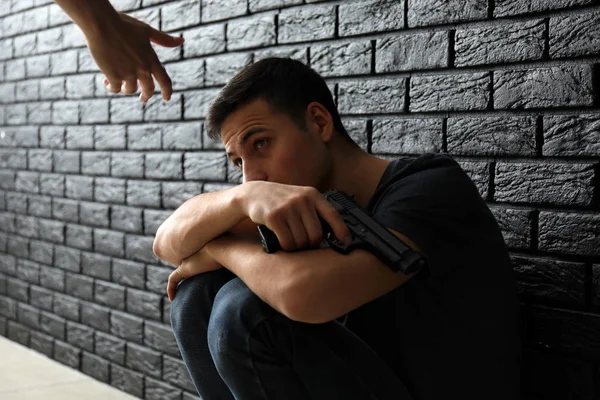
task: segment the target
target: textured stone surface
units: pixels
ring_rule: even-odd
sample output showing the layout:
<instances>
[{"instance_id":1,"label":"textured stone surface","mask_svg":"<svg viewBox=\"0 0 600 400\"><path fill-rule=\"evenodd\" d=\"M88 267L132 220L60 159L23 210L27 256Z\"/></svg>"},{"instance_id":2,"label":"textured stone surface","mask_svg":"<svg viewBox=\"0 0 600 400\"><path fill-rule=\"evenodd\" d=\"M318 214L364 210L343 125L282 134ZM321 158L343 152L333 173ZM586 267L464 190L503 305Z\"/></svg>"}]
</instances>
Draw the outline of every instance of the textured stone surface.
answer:
<instances>
[{"instance_id":1,"label":"textured stone surface","mask_svg":"<svg viewBox=\"0 0 600 400\"><path fill-rule=\"evenodd\" d=\"M379 79L375 80L355 81L344 81L339 84L338 99L338 108L341 114L395 113L404 111L405 103L405 84L404 79Z\"/></svg>"},{"instance_id":2,"label":"textured stone surface","mask_svg":"<svg viewBox=\"0 0 600 400\"><path fill-rule=\"evenodd\" d=\"M202 22L218 20L229 18L246 14L247 6L247 0L201 0L202 6Z\"/></svg>"},{"instance_id":3,"label":"textured stone surface","mask_svg":"<svg viewBox=\"0 0 600 400\"><path fill-rule=\"evenodd\" d=\"M574 254L596 256L600 255L600 216L592 213L582 213L541 211L539 217L539 246L540 250L556 253Z\"/></svg>"},{"instance_id":4,"label":"textured stone surface","mask_svg":"<svg viewBox=\"0 0 600 400\"><path fill-rule=\"evenodd\" d=\"M347 36L401 29L404 27L404 3L406 0L363 0L346 4L342 3L339 8L339 32L340 36Z\"/></svg>"},{"instance_id":5,"label":"textured stone surface","mask_svg":"<svg viewBox=\"0 0 600 400\"><path fill-rule=\"evenodd\" d=\"M160 353L135 344L128 343L126 349L126 366L132 369L157 378L161 377L162 362Z\"/></svg>"},{"instance_id":6,"label":"textured stone surface","mask_svg":"<svg viewBox=\"0 0 600 400\"><path fill-rule=\"evenodd\" d=\"M226 176L226 165L227 159L225 154L221 152L189 152L184 155L184 175L185 179L218 180L224 180Z\"/></svg>"},{"instance_id":7,"label":"textured stone surface","mask_svg":"<svg viewBox=\"0 0 600 400\"><path fill-rule=\"evenodd\" d=\"M168 31L182 28L200 23L200 2L196 0L183 0L181 1L173 2L162 7L161 12L162 30Z\"/></svg>"},{"instance_id":8,"label":"textured stone surface","mask_svg":"<svg viewBox=\"0 0 600 400\"><path fill-rule=\"evenodd\" d=\"M204 89L206 90L192 91L184 93L184 119L190 119L205 118L208 112L209 106L220 90L215 89Z\"/></svg>"},{"instance_id":9,"label":"textured stone surface","mask_svg":"<svg viewBox=\"0 0 600 400\"><path fill-rule=\"evenodd\" d=\"M418 69L441 68L448 66L448 34L445 32L433 32L429 33L422 33L409 35L405 35L377 40L376 51L376 73L413 70Z\"/></svg>"},{"instance_id":10,"label":"textured stone surface","mask_svg":"<svg viewBox=\"0 0 600 400\"><path fill-rule=\"evenodd\" d=\"M520 14L564 8L579 5L591 4L594 0L533 0L529 1L513 0L496 0L494 12L494 17L501 17Z\"/></svg>"},{"instance_id":11,"label":"textured stone surface","mask_svg":"<svg viewBox=\"0 0 600 400\"><path fill-rule=\"evenodd\" d=\"M203 55L224 52L226 44L225 35L225 24L215 24L186 30L183 35L185 41L183 45L183 53L185 58Z\"/></svg>"},{"instance_id":12,"label":"textured stone surface","mask_svg":"<svg viewBox=\"0 0 600 400\"><path fill-rule=\"evenodd\" d=\"M249 48L268 46L276 43L276 37L275 14L259 14L259 15L236 21L236 23L227 25L227 50L237 50Z\"/></svg>"},{"instance_id":13,"label":"textured stone surface","mask_svg":"<svg viewBox=\"0 0 600 400\"><path fill-rule=\"evenodd\" d=\"M111 379L110 384L123 391L133 395L139 398L143 397L143 375L139 373L117 366L113 364L111 367Z\"/></svg>"},{"instance_id":14,"label":"textured stone surface","mask_svg":"<svg viewBox=\"0 0 600 400\"><path fill-rule=\"evenodd\" d=\"M532 117L493 117L491 118L449 118L447 124L447 149L449 153L463 155L511 155L534 156L536 152L536 120Z\"/></svg>"},{"instance_id":15,"label":"textured stone surface","mask_svg":"<svg viewBox=\"0 0 600 400\"><path fill-rule=\"evenodd\" d=\"M323 77L335 76L354 75L369 74L371 70L371 42L353 42L351 43L332 45L315 45L311 47L311 67Z\"/></svg>"},{"instance_id":16,"label":"textured stone surface","mask_svg":"<svg viewBox=\"0 0 600 400\"><path fill-rule=\"evenodd\" d=\"M490 97L489 86L490 78L488 73L471 73L467 74L420 76L411 78L410 83L410 111L414 112L433 111L470 110L482 110L486 109Z\"/></svg>"},{"instance_id":17,"label":"textured stone surface","mask_svg":"<svg viewBox=\"0 0 600 400\"><path fill-rule=\"evenodd\" d=\"M562 107L589 106L593 104L594 96L592 81L592 68L587 65L540 68L525 70L516 70L496 71L494 77L494 108L499 109L504 108L513 109L549 107L547 108Z\"/></svg>"},{"instance_id":18,"label":"textured stone surface","mask_svg":"<svg viewBox=\"0 0 600 400\"><path fill-rule=\"evenodd\" d=\"M172 80L173 86L173 90L183 90L193 88L202 87L204 84L204 60L193 59L195 60L188 60L171 63L166 66L166 69Z\"/></svg>"},{"instance_id":19,"label":"textured stone surface","mask_svg":"<svg viewBox=\"0 0 600 400\"><path fill-rule=\"evenodd\" d=\"M333 38L335 31L335 20L336 18L335 7L326 5L320 6L296 8L283 10L279 15L278 43L288 43Z\"/></svg>"},{"instance_id":20,"label":"textured stone surface","mask_svg":"<svg viewBox=\"0 0 600 400\"><path fill-rule=\"evenodd\" d=\"M499 201L527 203L538 203L585 206L591 204L594 188L594 172L591 164L583 164L517 163L497 163L495 179L495 199Z\"/></svg>"},{"instance_id":21,"label":"textured stone surface","mask_svg":"<svg viewBox=\"0 0 600 400\"><path fill-rule=\"evenodd\" d=\"M529 249L532 245L532 229L534 221L534 215L531 210L523 209L516 209L500 207L491 207L491 210L500 228L505 242L509 248L516 249Z\"/></svg>"},{"instance_id":22,"label":"textured stone surface","mask_svg":"<svg viewBox=\"0 0 600 400\"><path fill-rule=\"evenodd\" d=\"M544 35L545 25L543 19L523 22L506 24L496 26L481 28L457 29L455 37L455 66L462 66L516 62L541 59L544 51Z\"/></svg>"},{"instance_id":23,"label":"textured stone surface","mask_svg":"<svg viewBox=\"0 0 600 400\"><path fill-rule=\"evenodd\" d=\"M600 30L598 27L600 24L600 11L590 11L585 13L581 13L573 15L550 18L549 28L550 36L550 56L553 58L578 56L598 54L600 51Z\"/></svg>"},{"instance_id":24,"label":"textured stone surface","mask_svg":"<svg viewBox=\"0 0 600 400\"><path fill-rule=\"evenodd\" d=\"M467 0L460 2L449 0L407 0L408 4L407 22L409 27L443 24L455 22L479 19L485 19L487 16L488 0Z\"/></svg>"},{"instance_id":25,"label":"textured stone surface","mask_svg":"<svg viewBox=\"0 0 600 400\"><path fill-rule=\"evenodd\" d=\"M600 117L593 115L582 115L578 116L549 116L544 118L544 137L543 154L550 156L598 156L600 153Z\"/></svg>"},{"instance_id":26,"label":"textured stone surface","mask_svg":"<svg viewBox=\"0 0 600 400\"><path fill-rule=\"evenodd\" d=\"M229 81L234 75L240 71L251 62L250 54L238 53L229 54L221 55L212 57L206 60L206 66L205 85L210 86L223 85Z\"/></svg>"},{"instance_id":27,"label":"textured stone surface","mask_svg":"<svg viewBox=\"0 0 600 400\"><path fill-rule=\"evenodd\" d=\"M377 119L373 121L372 148L372 153L399 154L419 154L433 152L440 152L442 147L442 119L424 119L420 120L412 119Z\"/></svg>"},{"instance_id":28,"label":"textured stone surface","mask_svg":"<svg viewBox=\"0 0 600 400\"><path fill-rule=\"evenodd\" d=\"M488 197L490 182L490 164L486 162L466 161L459 162L461 167L474 183L478 189L479 192L483 199L487 199Z\"/></svg>"}]
</instances>

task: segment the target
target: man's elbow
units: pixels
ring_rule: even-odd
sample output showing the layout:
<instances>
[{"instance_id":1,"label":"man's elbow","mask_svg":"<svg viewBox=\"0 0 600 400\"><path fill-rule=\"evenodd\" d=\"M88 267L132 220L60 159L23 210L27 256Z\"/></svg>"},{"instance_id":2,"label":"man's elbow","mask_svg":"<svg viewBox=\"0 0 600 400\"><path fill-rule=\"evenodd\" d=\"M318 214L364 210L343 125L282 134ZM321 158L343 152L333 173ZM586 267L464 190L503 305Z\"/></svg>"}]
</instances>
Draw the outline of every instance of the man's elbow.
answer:
<instances>
[{"instance_id":1,"label":"man's elbow","mask_svg":"<svg viewBox=\"0 0 600 400\"><path fill-rule=\"evenodd\" d=\"M310 298L308 291L297 288L290 288L282 293L279 311L288 318L294 321L313 324L325 323L333 320L337 317L327 306L324 298L320 302Z\"/></svg>"}]
</instances>

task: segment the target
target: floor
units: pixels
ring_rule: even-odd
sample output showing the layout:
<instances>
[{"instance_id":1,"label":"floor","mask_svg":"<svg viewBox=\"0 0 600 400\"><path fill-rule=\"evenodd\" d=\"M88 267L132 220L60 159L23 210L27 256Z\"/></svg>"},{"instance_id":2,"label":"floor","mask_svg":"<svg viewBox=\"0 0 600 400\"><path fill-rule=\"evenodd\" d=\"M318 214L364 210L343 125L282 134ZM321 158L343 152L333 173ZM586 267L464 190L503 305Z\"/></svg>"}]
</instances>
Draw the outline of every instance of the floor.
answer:
<instances>
[{"instance_id":1,"label":"floor","mask_svg":"<svg viewBox=\"0 0 600 400\"><path fill-rule=\"evenodd\" d=\"M120 391L50 359L45 356L0 336L0 400L29 400L33 399L56 400L79 400L83 399L90 400L133 400L138 399Z\"/></svg>"}]
</instances>

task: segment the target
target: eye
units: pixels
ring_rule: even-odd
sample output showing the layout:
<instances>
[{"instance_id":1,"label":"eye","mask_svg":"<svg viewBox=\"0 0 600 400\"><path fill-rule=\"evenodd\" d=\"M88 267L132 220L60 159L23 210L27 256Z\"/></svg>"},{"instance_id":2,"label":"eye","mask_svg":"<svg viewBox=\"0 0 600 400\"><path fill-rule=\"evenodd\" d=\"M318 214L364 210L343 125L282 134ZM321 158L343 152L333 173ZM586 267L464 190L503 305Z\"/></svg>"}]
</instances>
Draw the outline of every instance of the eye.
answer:
<instances>
[{"instance_id":1,"label":"eye","mask_svg":"<svg viewBox=\"0 0 600 400\"><path fill-rule=\"evenodd\" d=\"M238 158L234 160L233 159L232 164L239 169L241 169L242 161L242 159L240 158Z\"/></svg>"},{"instance_id":2,"label":"eye","mask_svg":"<svg viewBox=\"0 0 600 400\"><path fill-rule=\"evenodd\" d=\"M259 149L266 145L268 143L268 139L259 139L254 142L254 147L257 149Z\"/></svg>"}]
</instances>

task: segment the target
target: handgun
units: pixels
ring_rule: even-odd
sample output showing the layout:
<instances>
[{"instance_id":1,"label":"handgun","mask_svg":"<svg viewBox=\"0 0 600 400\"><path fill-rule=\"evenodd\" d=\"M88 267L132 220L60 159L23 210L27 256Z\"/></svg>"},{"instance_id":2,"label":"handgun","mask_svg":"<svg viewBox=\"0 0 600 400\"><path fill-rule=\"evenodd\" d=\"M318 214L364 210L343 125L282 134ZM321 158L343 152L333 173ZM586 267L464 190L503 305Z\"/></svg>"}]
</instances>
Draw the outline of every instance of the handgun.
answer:
<instances>
[{"instance_id":1,"label":"handgun","mask_svg":"<svg viewBox=\"0 0 600 400\"><path fill-rule=\"evenodd\" d=\"M426 264L425 256L411 248L381 224L375 220L354 200L353 196L337 190L332 190L324 193L325 198L334 206L350 230L352 237L352 244L346 245L336 238L329 224L320 218L324 239L329 247L342 254L347 254L356 249L363 249L368 250L395 272L400 271L405 274L417 272ZM274 232L264 225L259 225L258 230L264 250L268 253L272 253L281 250L281 246Z\"/></svg>"}]
</instances>

